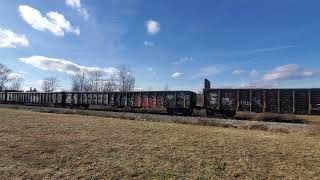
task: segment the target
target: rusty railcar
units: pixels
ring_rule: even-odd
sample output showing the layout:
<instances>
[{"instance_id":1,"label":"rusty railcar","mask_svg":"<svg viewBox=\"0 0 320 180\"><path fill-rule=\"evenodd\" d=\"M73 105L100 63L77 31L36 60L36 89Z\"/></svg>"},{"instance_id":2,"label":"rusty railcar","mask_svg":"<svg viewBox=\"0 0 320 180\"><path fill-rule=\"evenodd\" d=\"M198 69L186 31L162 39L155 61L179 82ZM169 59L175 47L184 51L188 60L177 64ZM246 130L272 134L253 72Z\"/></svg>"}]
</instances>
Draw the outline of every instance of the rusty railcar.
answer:
<instances>
[{"instance_id":1,"label":"rusty railcar","mask_svg":"<svg viewBox=\"0 0 320 180\"><path fill-rule=\"evenodd\" d=\"M139 109L139 112L142 112L141 108L149 111L153 110L157 111L161 110L165 110L169 113L182 114L191 114L195 106L196 100L196 93L189 91L141 91L139 92L64 92L66 98L65 105L71 107L99 107L104 109L115 110L119 110L123 109L133 111Z\"/></svg>"},{"instance_id":2,"label":"rusty railcar","mask_svg":"<svg viewBox=\"0 0 320 180\"><path fill-rule=\"evenodd\" d=\"M301 114L307 115L312 114L320 114L320 89L315 88L311 89L240 89L212 88L204 88L203 92L204 94L204 107L207 111L207 114L212 115L220 113L229 116L234 116L237 111L244 111L260 113L265 112L278 113Z\"/></svg>"}]
</instances>

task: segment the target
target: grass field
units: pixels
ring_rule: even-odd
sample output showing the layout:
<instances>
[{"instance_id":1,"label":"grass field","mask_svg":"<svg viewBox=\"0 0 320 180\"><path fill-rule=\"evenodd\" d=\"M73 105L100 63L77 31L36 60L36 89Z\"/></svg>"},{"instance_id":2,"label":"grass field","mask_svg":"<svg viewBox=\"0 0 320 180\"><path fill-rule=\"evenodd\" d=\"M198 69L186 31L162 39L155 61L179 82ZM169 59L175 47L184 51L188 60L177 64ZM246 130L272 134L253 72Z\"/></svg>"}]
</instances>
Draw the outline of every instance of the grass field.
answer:
<instances>
[{"instance_id":1,"label":"grass field","mask_svg":"<svg viewBox=\"0 0 320 180\"><path fill-rule=\"evenodd\" d=\"M135 121L84 116L40 113L17 110L0 109L0 179L17 178L32 178L39 179L48 178L58 179L63 178L67 179L74 178L136 178L141 179L150 177L161 178L210 178L217 179L221 178L272 179L282 178L291 179L301 179L320 178L320 137L308 135L303 133L277 133L264 131L200 126L169 123Z\"/></svg>"}]
</instances>

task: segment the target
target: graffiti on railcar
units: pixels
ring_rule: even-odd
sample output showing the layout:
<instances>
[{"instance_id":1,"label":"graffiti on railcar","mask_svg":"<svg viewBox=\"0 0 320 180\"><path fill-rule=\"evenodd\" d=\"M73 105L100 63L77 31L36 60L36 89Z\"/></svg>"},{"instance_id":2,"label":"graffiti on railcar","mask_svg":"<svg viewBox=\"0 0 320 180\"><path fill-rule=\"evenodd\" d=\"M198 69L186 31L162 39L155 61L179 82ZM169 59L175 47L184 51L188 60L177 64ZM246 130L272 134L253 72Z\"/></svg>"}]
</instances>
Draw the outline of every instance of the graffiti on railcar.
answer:
<instances>
[{"instance_id":1,"label":"graffiti on railcar","mask_svg":"<svg viewBox=\"0 0 320 180\"><path fill-rule=\"evenodd\" d=\"M138 94L134 94L133 101L133 106L136 107L140 107L141 99L140 95Z\"/></svg>"},{"instance_id":2,"label":"graffiti on railcar","mask_svg":"<svg viewBox=\"0 0 320 180\"><path fill-rule=\"evenodd\" d=\"M175 106L175 95L172 93L167 93L165 96L165 107L174 108Z\"/></svg>"},{"instance_id":3,"label":"graffiti on railcar","mask_svg":"<svg viewBox=\"0 0 320 180\"><path fill-rule=\"evenodd\" d=\"M157 98L156 106L159 108L163 107L164 103L163 95L159 95L158 93Z\"/></svg>"},{"instance_id":4,"label":"graffiti on railcar","mask_svg":"<svg viewBox=\"0 0 320 180\"><path fill-rule=\"evenodd\" d=\"M183 92L179 92L181 93L177 93L177 107L180 108L189 108L191 99L190 96L190 94Z\"/></svg>"},{"instance_id":5,"label":"graffiti on railcar","mask_svg":"<svg viewBox=\"0 0 320 180\"><path fill-rule=\"evenodd\" d=\"M148 97L147 93L143 93L141 99L141 106L144 108L148 108Z\"/></svg>"},{"instance_id":6,"label":"graffiti on railcar","mask_svg":"<svg viewBox=\"0 0 320 180\"><path fill-rule=\"evenodd\" d=\"M133 105L133 94L128 94L127 97L127 104L128 102L127 106L132 107Z\"/></svg>"},{"instance_id":7,"label":"graffiti on railcar","mask_svg":"<svg viewBox=\"0 0 320 180\"><path fill-rule=\"evenodd\" d=\"M70 104L72 103L72 94L71 93L67 93L66 96L65 103Z\"/></svg>"},{"instance_id":8,"label":"graffiti on railcar","mask_svg":"<svg viewBox=\"0 0 320 180\"><path fill-rule=\"evenodd\" d=\"M114 102L114 94L110 94L109 97L109 106L114 106L115 105Z\"/></svg>"},{"instance_id":9,"label":"graffiti on railcar","mask_svg":"<svg viewBox=\"0 0 320 180\"><path fill-rule=\"evenodd\" d=\"M233 99L230 97L222 97L221 99L221 103L224 108L226 108L231 109L233 105Z\"/></svg>"},{"instance_id":10,"label":"graffiti on railcar","mask_svg":"<svg viewBox=\"0 0 320 180\"><path fill-rule=\"evenodd\" d=\"M156 98L155 93L151 93L150 95L149 93L148 102L148 106L149 108L153 108L156 107Z\"/></svg>"},{"instance_id":11,"label":"graffiti on railcar","mask_svg":"<svg viewBox=\"0 0 320 180\"><path fill-rule=\"evenodd\" d=\"M252 103L253 103L258 106L261 107L263 107L263 104L261 99L256 97L253 97L252 99Z\"/></svg>"},{"instance_id":12,"label":"graffiti on railcar","mask_svg":"<svg viewBox=\"0 0 320 180\"><path fill-rule=\"evenodd\" d=\"M102 96L102 105L104 106L108 105L108 94L107 93L103 93Z\"/></svg>"},{"instance_id":13,"label":"graffiti on railcar","mask_svg":"<svg viewBox=\"0 0 320 180\"><path fill-rule=\"evenodd\" d=\"M250 101L246 100L240 100L240 105L242 106L246 106L244 107L249 106L250 106L251 102L250 104Z\"/></svg>"},{"instance_id":14,"label":"graffiti on railcar","mask_svg":"<svg viewBox=\"0 0 320 180\"><path fill-rule=\"evenodd\" d=\"M97 96L97 104L100 105L104 105L102 104L103 98L103 97L102 93L99 93Z\"/></svg>"},{"instance_id":15,"label":"graffiti on railcar","mask_svg":"<svg viewBox=\"0 0 320 180\"><path fill-rule=\"evenodd\" d=\"M213 107L217 107L219 102L219 94L216 92L211 92L213 93L209 93L208 100L208 102L209 106Z\"/></svg>"},{"instance_id":16,"label":"graffiti on railcar","mask_svg":"<svg viewBox=\"0 0 320 180\"><path fill-rule=\"evenodd\" d=\"M258 91L253 93L252 102L252 106L251 111L256 112L261 112L265 109L262 108L264 107L263 100L263 93L262 91Z\"/></svg>"}]
</instances>

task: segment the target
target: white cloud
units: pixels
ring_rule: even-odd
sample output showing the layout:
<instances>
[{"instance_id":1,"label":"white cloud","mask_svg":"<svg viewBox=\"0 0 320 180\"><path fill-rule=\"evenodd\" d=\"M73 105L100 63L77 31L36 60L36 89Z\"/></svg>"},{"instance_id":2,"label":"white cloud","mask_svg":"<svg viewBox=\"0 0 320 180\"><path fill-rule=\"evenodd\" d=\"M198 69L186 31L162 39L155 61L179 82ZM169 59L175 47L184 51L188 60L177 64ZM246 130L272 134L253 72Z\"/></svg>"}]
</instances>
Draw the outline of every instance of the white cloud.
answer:
<instances>
[{"instance_id":1,"label":"white cloud","mask_svg":"<svg viewBox=\"0 0 320 180\"><path fill-rule=\"evenodd\" d=\"M299 65L295 64L288 64L286 65L280 66L272 70L264 75L263 79L267 81L287 80L298 79L312 77L320 75L319 71L310 70L302 69Z\"/></svg>"},{"instance_id":2,"label":"white cloud","mask_svg":"<svg viewBox=\"0 0 320 180\"><path fill-rule=\"evenodd\" d=\"M144 41L144 45L147 47L153 47L155 44L151 41Z\"/></svg>"},{"instance_id":3,"label":"white cloud","mask_svg":"<svg viewBox=\"0 0 320 180\"><path fill-rule=\"evenodd\" d=\"M182 76L183 74L184 73L176 72L172 74L172 78L176 78Z\"/></svg>"},{"instance_id":4,"label":"white cloud","mask_svg":"<svg viewBox=\"0 0 320 180\"><path fill-rule=\"evenodd\" d=\"M42 16L41 12L27 5L20 5L19 7L19 11L21 16L24 20L25 21L35 29L40 31L44 31L47 30L58 36L64 36L65 32L69 32L78 35L80 34L80 29L77 27L73 27L69 21L61 14L57 12L53 12L51 11L47 13L46 12L46 16Z\"/></svg>"},{"instance_id":5,"label":"white cloud","mask_svg":"<svg viewBox=\"0 0 320 180\"><path fill-rule=\"evenodd\" d=\"M209 66L201 68L199 73L194 76L195 77L202 77L216 75L221 73L224 69L224 67L212 66Z\"/></svg>"},{"instance_id":6,"label":"white cloud","mask_svg":"<svg viewBox=\"0 0 320 180\"><path fill-rule=\"evenodd\" d=\"M146 23L147 30L150 35L154 35L158 33L160 30L160 23L156 22L158 21L152 20L148 20Z\"/></svg>"},{"instance_id":7,"label":"white cloud","mask_svg":"<svg viewBox=\"0 0 320 180\"><path fill-rule=\"evenodd\" d=\"M0 28L0 48L16 48L18 46L22 46L27 47L29 46L29 42L25 35L22 35L16 34L10 30L8 29L4 29Z\"/></svg>"},{"instance_id":8,"label":"white cloud","mask_svg":"<svg viewBox=\"0 0 320 180\"><path fill-rule=\"evenodd\" d=\"M17 78L15 77L19 78L23 78L23 74L12 72L14 73L10 73L9 76L11 78Z\"/></svg>"},{"instance_id":9,"label":"white cloud","mask_svg":"<svg viewBox=\"0 0 320 180\"><path fill-rule=\"evenodd\" d=\"M153 68L151 67L147 67L147 71L153 72Z\"/></svg>"},{"instance_id":10,"label":"white cloud","mask_svg":"<svg viewBox=\"0 0 320 180\"><path fill-rule=\"evenodd\" d=\"M50 58L42 56L30 56L32 57L24 58L23 58L18 59L24 62L24 63L33 65L35 67L39 68L43 70L52 71L56 71L63 72L69 74L74 74L78 72L88 72L96 70L102 70L106 75L110 75L116 72L117 70L116 68L112 67L104 68L92 67L82 66L67 60L61 59Z\"/></svg>"},{"instance_id":11,"label":"white cloud","mask_svg":"<svg viewBox=\"0 0 320 180\"><path fill-rule=\"evenodd\" d=\"M86 21L90 16L86 9L82 7L80 0L65 0L65 4L75 10L81 15L83 16Z\"/></svg>"},{"instance_id":12,"label":"white cloud","mask_svg":"<svg viewBox=\"0 0 320 180\"><path fill-rule=\"evenodd\" d=\"M290 45L286 45L288 46L278 46L266 48L255 49L247 51L246 50L246 54L250 55L251 54L261 53L270 52L282 50L292 48L297 46Z\"/></svg>"},{"instance_id":13,"label":"white cloud","mask_svg":"<svg viewBox=\"0 0 320 180\"><path fill-rule=\"evenodd\" d=\"M235 75L239 75L244 73L246 71L244 70L240 69L236 69L232 71L232 74Z\"/></svg>"},{"instance_id":14,"label":"white cloud","mask_svg":"<svg viewBox=\"0 0 320 180\"><path fill-rule=\"evenodd\" d=\"M181 58L177 61L173 62L173 64L177 65L182 64L189 63L193 61L193 58L191 57L184 57L182 58Z\"/></svg>"}]
</instances>

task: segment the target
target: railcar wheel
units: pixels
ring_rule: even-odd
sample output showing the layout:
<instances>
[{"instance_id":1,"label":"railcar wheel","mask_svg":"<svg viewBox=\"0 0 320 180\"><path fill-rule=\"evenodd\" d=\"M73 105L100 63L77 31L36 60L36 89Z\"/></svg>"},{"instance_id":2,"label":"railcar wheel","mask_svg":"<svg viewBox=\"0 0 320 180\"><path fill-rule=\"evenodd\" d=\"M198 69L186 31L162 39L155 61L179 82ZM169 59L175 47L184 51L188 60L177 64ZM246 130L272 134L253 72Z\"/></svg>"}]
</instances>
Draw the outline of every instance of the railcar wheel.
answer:
<instances>
[{"instance_id":1,"label":"railcar wheel","mask_svg":"<svg viewBox=\"0 0 320 180\"><path fill-rule=\"evenodd\" d=\"M171 108L167 108L167 113L170 115L174 115L175 113L174 109Z\"/></svg>"}]
</instances>

